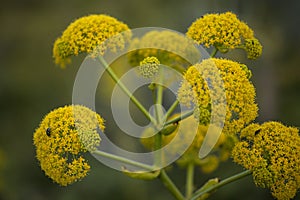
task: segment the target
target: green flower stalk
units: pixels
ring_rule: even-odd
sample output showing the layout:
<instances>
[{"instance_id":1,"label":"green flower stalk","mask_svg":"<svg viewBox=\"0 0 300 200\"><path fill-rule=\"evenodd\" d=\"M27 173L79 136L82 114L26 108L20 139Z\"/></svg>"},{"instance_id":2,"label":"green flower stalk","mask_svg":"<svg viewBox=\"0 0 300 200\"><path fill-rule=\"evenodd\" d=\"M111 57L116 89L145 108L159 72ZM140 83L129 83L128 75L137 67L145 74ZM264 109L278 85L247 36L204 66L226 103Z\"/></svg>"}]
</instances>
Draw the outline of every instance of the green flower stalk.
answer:
<instances>
[{"instance_id":1,"label":"green flower stalk","mask_svg":"<svg viewBox=\"0 0 300 200\"><path fill-rule=\"evenodd\" d=\"M232 155L235 162L252 171L254 181L257 186L270 189L273 196L279 200L287 200L292 199L300 188L300 142L299 129L292 127L288 127L278 122L266 122L261 125L257 124L252 124L248 126L241 132L240 137L241 141L237 143L233 150Z\"/></svg>"},{"instance_id":2,"label":"green flower stalk","mask_svg":"<svg viewBox=\"0 0 300 200\"><path fill-rule=\"evenodd\" d=\"M98 130L104 131L104 121L101 117L93 111L83 106L75 105L61 107L52 111L46 115L33 135L33 139L36 150L36 156L40 163L41 168L45 173L48 176L54 181L62 186L66 186L85 177L90 169L90 166L82 155L82 153L89 151L95 151L100 144L100 137L97 131Z\"/></svg>"}]
</instances>

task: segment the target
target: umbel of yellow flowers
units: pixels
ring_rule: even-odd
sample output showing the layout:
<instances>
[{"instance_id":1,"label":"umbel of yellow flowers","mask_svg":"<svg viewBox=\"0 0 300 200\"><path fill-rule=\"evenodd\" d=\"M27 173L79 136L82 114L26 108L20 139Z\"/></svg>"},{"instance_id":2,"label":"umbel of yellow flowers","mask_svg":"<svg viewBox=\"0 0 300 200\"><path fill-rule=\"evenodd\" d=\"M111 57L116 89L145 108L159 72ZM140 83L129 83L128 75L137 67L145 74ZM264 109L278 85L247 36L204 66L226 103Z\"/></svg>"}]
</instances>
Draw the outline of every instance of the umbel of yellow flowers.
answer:
<instances>
[{"instance_id":1,"label":"umbel of yellow flowers","mask_svg":"<svg viewBox=\"0 0 300 200\"><path fill-rule=\"evenodd\" d=\"M143 60L140 63L140 67L139 65L138 69L141 75L145 78L151 78L155 76L158 73L159 69L160 62L157 58L152 56L153 57L147 57Z\"/></svg>"},{"instance_id":2,"label":"umbel of yellow flowers","mask_svg":"<svg viewBox=\"0 0 300 200\"><path fill-rule=\"evenodd\" d=\"M59 38L55 41L53 49L53 55L56 64L61 65L59 66L64 67L71 61L69 56L76 56L82 53L97 54L103 54L106 49L111 49L109 50L115 51L119 48L124 48L125 43L131 38L131 34L127 25L123 23L112 17L105 15L89 15L78 19L71 23ZM112 39L105 44L103 43L108 39Z\"/></svg>"},{"instance_id":3,"label":"umbel of yellow flowers","mask_svg":"<svg viewBox=\"0 0 300 200\"><path fill-rule=\"evenodd\" d=\"M199 60L201 56L198 50L194 45L191 39L189 39L183 35L178 33L174 31L166 30L154 30L148 32L140 38L134 38L131 42L130 49L134 49L128 56L130 64L134 67L139 65L139 63L148 57L155 57L159 60L161 64L171 67L181 72L183 72L187 67L191 65L190 61L191 62L195 63Z\"/></svg>"},{"instance_id":4,"label":"umbel of yellow flowers","mask_svg":"<svg viewBox=\"0 0 300 200\"><path fill-rule=\"evenodd\" d=\"M196 43L201 44L208 48L209 47L213 46L222 52L226 52L232 49L239 48L244 49L247 53L249 59L256 59L261 55L262 51L262 47L260 43L254 36L253 30L249 27L246 23L239 20L236 15L230 12L218 14L207 14L200 18L195 21L189 28L186 34L189 37L193 39Z\"/></svg>"},{"instance_id":5,"label":"umbel of yellow flowers","mask_svg":"<svg viewBox=\"0 0 300 200\"><path fill-rule=\"evenodd\" d=\"M261 125L257 124L252 124L247 127L241 132L240 137L241 141L237 143L232 152L232 155L235 162L252 171L253 173L253 178L256 185L263 188L269 188L271 191L273 196L280 200L288 200L294 197L297 191L300 187L300 139L298 129L293 127L288 127L278 122L266 122Z\"/></svg>"},{"instance_id":6,"label":"umbel of yellow flowers","mask_svg":"<svg viewBox=\"0 0 300 200\"><path fill-rule=\"evenodd\" d=\"M66 106L61 107L52 111L46 115L35 132L33 138L34 144L36 147L36 156L40 163L40 166L47 176L60 185L65 186L81 179L86 176L90 169L89 165L82 155L82 153L89 151L94 151L100 143L100 137L97 131L104 131L104 120L96 113L86 107L77 105Z\"/></svg>"},{"instance_id":7,"label":"umbel of yellow flowers","mask_svg":"<svg viewBox=\"0 0 300 200\"><path fill-rule=\"evenodd\" d=\"M255 89L251 81L249 80L251 72L245 65L230 60L224 59L211 58L204 60L200 63L188 68L184 75L182 84L178 91L178 97L181 102L189 107L193 102L196 107L194 116L198 119L200 124L205 125L210 123L212 105L211 100L213 99L222 100L220 96L220 91L225 90L226 102L226 109L225 124L223 129L223 133L232 134L238 133L246 125L253 121L257 116L258 108L255 102L255 95L256 97ZM223 83L214 78L216 74L212 69L217 68L222 78ZM218 107L218 102L215 102L215 106Z\"/></svg>"}]
</instances>

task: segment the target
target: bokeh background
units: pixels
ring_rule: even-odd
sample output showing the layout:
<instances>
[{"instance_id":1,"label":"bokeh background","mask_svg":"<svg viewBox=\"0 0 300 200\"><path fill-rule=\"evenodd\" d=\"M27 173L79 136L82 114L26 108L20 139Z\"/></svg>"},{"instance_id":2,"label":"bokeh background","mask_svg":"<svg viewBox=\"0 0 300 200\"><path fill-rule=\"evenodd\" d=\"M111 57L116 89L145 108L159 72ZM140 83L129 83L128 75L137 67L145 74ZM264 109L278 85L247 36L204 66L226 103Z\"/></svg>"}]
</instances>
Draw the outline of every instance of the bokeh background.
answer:
<instances>
[{"instance_id":1,"label":"bokeh background","mask_svg":"<svg viewBox=\"0 0 300 200\"><path fill-rule=\"evenodd\" d=\"M67 187L60 187L47 178L40 169L35 156L35 151L32 140L33 133L43 116L52 109L72 102L72 89L75 77L82 60L76 59L71 66L64 70L54 65L52 57L52 46L54 41L72 20L85 15L97 13L104 13L115 17L126 23L132 28L152 26L168 28L179 31L184 33L192 22L205 13L231 11L235 12L238 16L252 27L264 46L263 56L256 61L245 61L245 55L234 54L228 55L237 59L242 62L246 62L253 71L253 81L257 89L257 98L260 108L258 121L279 120L288 125L300 127L300 19L299 15L300 7L300 2L295 0L286 1L270 0L257 1L219 0L154 0L150 1L142 0L91 0L87 1L79 0L54 0L50 1L32 0L23 1L19 0L1 1L0 6L0 136L0 200L20 200L24 199L39 200L55 199L59 200L96 199L140 199L149 200L172 199L171 195L165 190L159 181L153 181L149 182L131 179L118 172L103 165L91 156L89 160L93 170L84 180ZM272 199L268 190L256 188L251 178L248 177L217 191L210 199L249 199ZM243 169L238 166L229 162L221 165L220 169L212 175L225 178ZM172 174L176 183L183 182L185 177L182 170L174 168ZM198 177L196 183L199 187L208 178L197 172Z\"/></svg>"}]
</instances>

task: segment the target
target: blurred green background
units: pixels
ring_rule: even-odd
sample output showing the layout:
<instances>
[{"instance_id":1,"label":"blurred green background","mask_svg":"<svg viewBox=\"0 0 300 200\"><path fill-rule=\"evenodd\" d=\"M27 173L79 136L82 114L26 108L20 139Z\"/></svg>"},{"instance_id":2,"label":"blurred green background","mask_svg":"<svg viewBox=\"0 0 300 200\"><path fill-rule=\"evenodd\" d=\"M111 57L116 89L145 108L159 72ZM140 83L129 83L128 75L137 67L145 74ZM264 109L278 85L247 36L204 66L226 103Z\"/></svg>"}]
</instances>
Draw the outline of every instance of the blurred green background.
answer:
<instances>
[{"instance_id":1,"label":"blurred green background","mask_svg":"<svg viewBox=\"0 0 300 200\"><path fill-rule=\"evenodd\" d=\"M83 180L68 187L60 187L47 178L41 170L35 157L35 151L32 140L33 133L43 116L52 109L72 102L72 89L75 77L82 60L76 58L72 65L64 70L54 65L52 57L52 46L54 41L73 19L89 14L100 13L111 15L126 23L132 28L153 26L173 29L185 33L188 27L195 19L208 12L214 12L233 11L244 21L252 27L264 46L263 56L256 61L245 61L244 54L229 54L230 57L237 58L242 62L246 62L253 71L253 81L257 89L257 98L260 108L258 121L279 120L288 125L300 127L300 37L299 18L300 2L295 0L285 1L270 0L258 1L218 0L154 0L150 1L142 0L87 0L54 0L50 1L32 0L23 1L19 0L1 1L0 12L0 123L1 128L0 137L0 151L4 153L3 166L0 175L0 200L16 200L29 199L33 200L64 199L142 199L147 200L172 199L171 195L165 190L159 181L148 182L130 179L119 172L105 166L90 156L92 170L88 177ZM247 199L273 199L267 190L256 188L251 178L249 177L218 190L210 199ZM240 166L227 162L213 175L224 178L242 170ZM185 179L183 172L179 169L175 168L172 174L177 184ZM199 187L207 178L197 172L198 176L196 183Z\"/></svg>"}]
</instances>

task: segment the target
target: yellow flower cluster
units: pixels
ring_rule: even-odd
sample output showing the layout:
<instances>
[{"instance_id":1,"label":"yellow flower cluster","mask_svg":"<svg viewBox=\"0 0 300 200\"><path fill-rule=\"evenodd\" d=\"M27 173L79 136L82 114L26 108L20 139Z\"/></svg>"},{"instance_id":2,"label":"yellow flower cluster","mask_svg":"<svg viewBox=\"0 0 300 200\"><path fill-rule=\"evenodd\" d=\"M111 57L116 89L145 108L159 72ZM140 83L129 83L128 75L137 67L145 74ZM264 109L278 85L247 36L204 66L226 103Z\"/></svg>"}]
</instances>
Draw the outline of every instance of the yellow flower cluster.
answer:
<instances>
[{"instance_id":1,"label":"yellow flower cluster","mask_svg":"<svg viewBox=\"0 0 300 200\"><path fill-rule=\"evenodd\" d=\"M104 120L96 113L86 107L78 105L71 105L62 107L61 107L52 111L46 115L35 132L33 138L34 144L36 147L36 156L40 163L40 165L45 174L57 183L63 186L65 186L81 179L86 176L90 168L86 160L82 157L82 153L89 151L94 151L100 143L100 137L97 131L99 130L104 131Z\"/></svg>"},{"instance_id":2,"label":"yellow flower cluster","mask_svg":"<svg viewBox=\"0 0 300 200\"><path fill-rule=\"evenodd\" d=\"M219 139L216 145L215 145L211 154L203 159L199 159L199 151L204 139L208 129L208 126L200 125L197 128L197 133L193 133L194 129L190 127L195 125L193 122L193 117L189 117L179 122L178 127L175 131L168 135L163 135L162 142L164 146L169 144L170 151L166 152L166 156L174 156L178 151L178 149L182 149L182 147L187 146L189 147L180 158L176 161L179 166L185 167L189 164L193 164L199 166L203 173L210 173L217 169L221 161L226 161L230 157L232 148L237 141L237 137L234 135L228 135L222 134ZM150 137L146 137L148 135L153 135L154 128L147 128L142 135L147 138L144 138L141 139L142 144L148 149L153 149L154 147L155 136ZM173 139L178 136L181 138L170 144ZM193 142L190 145L190 138L194 136L195 135Z\"/></svg>"},{"instance_id":3,"label":"yellow flower cluster","mask_svg":"<svg viewBox=\"0 0 300 200\"><path fill-rule=\"evenodd\" d=\"M247 40L253 40L256 42L254 46L253 44L250 51L249 46L245 48L248 54L248 58L255 59L261 54L262 47L256 38L255 40L253 31L246 23L239 20L236 15L231 12L225 12L227 13L215 14L207 14L193 22L186 33L188 37L192 38L196 43L201 44L208 48L212 46L216 47L219 50L224 53L231 49L240 48L244 48L244 42L247 46ZM253 53L254 50L257 53Z\"/></svg>"},{"instance_id":4,"label":"yellow flower cluster","mask_svg":"<svg viewBox=\"0 0 300 200\"><path fill-rule=\"evenodd\" d=\"M224 103L226 101L226 111L225 122L223 132L232 134L237 133L246 125L253 121L257 116L258 108L255 102L255 97L256 95L254 86L248 78L251 74L249 76L249 70L247 66L227 59L220 59L213 58L204 60L200 63L190 67L184 75L184 79L178 91L178 98L180 102L188 106L192 103L196 105L196 109L194 114L197 119L199 119L200 124L206 125L210 123L211 115L212 103L214 104L214 108L218 114L215 115L222 115L223 109L219 107L220 103ZM226 96L226 100L223 99L222 92L224 92ZM216 76L220 74L221 78L217 79ZM211 102L213 98L215 102Z\"/></svg>"},{"instance_id":5,"label":"yellow flower cluster","mask_svg":"<svg viewBox=\"0 0 300 200\"><path fill-rule=\"evenodd\" d=\"M242 43L242 39L249 39L254 37L252 29L249 28L248 25L238 19L236 15L230 12L218 14L207 14L200 18L195 21L189 28L187 32L187 36L193 39L199 44L203 44L207 47L214 46L223 46L226 48L230 48L232 49L238 46Z\"/></svg>"},{"instance_id":6,"label":"yellow flower cluster","mask_svg":"<svg viewBox=\"0 0 300 200\"><path fill-rule=\"evenodd\" d=\"M245 41L244 48L246 51L249 59L255 59L259 57L262 53L262 46L258 40L254 38L255 39L246 39Z\"/></svg>"},{"instance_id":7,"label":"yellow flower cluster","mask_svg":"<svg viewBox=\"0 0 300 200\"><path fill-rule=\"evenodd\" d=\"M150 78L157 74L159 70L160 61L155 57L153 56L149 57L147 57L142 61L140 62L140 66L138 68L141 75L146 78Z\"/></svg>"},{"instance_id":8,"label":"yellow flower cluster","mask_svg":"<svg viewBox=\"0 0 300 200\"><path fill-rule=\"evenodd\" d=\"M55 41L53 49L53 55L56 64L58 64L63 67L71 61L69 56L76 56L81 53L91 53L95 54L98 53L103 54L106 49L109 49L113 51L124 48L125 43L129 41L131 37L131 33L127 25L123 23L112 17L105 15L90 15L78 19L71 23L59 38Z\"/></svg>"},{"instance_id":9,"label":"yellow flower cluster","mask_svg":"<svg viewBox=\"0 0 300 200\"><path fill-rule=\"evenodd\" d=\"M184 71L186 67L190 66L191 62L195 63L199 60L201 55L197 49L193 44L190 39L186 38L185 36L175 32L167 30L161 31L151 31L147 33L141 38L135 38L132 42L130 47L133 51L129 55L129 61L132 66L138 66L141 61L147 57L155 56L162 64L178 70L179 71Z\"/></svg>"},{"instance_id":10,"label":"yellow flower cluster","mask_svg":"<svg viewBox=\"0 0 300 200\"><path fill-rule=\"evenodd\" d=\"M257 124L252 124L247 127L241 132L240 137L241 141L237 143L232 152L233 160L237 163L252 171L253 173L253 179L257 186L264 188L269 188L271 191L273 196L279 200L288 200L294 197L298 189L300 189L300 136L297 128L284 126L284 125L278 122L267 122L261 125Z\"/></svg>"}]
</instances>

